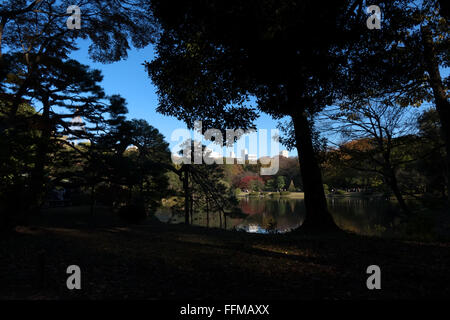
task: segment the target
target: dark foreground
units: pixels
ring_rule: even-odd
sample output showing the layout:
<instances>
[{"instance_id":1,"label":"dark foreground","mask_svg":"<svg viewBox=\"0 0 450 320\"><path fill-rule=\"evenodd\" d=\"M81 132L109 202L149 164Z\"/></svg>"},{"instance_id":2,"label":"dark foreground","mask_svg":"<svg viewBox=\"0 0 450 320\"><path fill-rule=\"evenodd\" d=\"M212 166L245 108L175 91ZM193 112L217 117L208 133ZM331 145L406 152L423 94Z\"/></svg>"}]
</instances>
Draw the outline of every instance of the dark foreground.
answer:
<instances>
[{"instance_id":1,"label":"dark foreground","mask_svg":"<svg viewBox=\"0 0 450 320\"><path fill-rule=\"evenodd\" d=\"M54 214L55 220L45 216L32 227L19 227L13 235L0 239L0 299L209 299L328 299L372 299L436 297L450 298L450 243L423 243L361 237L353 235L311 236L298 234L280 235L258 235L179 225L166 225L153 221L141 226L125 226L113 220L107 222L100 214L93 218L71 214L65 217ZM70 291L66 286L66 270L69 265L80 265L82 276L82 289ZM366 286L366 268L373 264L381 266L381 290L368 290Z\"/></svg>"}]
</instances>

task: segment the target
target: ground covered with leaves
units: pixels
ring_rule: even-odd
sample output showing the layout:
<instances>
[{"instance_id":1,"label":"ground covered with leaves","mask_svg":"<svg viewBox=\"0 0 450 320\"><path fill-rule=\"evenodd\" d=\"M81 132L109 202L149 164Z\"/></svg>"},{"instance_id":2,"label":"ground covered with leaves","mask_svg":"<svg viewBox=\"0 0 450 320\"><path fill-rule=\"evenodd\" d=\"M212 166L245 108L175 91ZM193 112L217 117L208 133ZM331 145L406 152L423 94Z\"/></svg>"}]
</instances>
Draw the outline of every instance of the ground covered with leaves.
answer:
<instances>
[{"instance_id":1,"label":"ground covered with leaves","mask_svg":"<svg viewBox=\"0 0 450 320\"><path fill-rule=\"evenodd\" d=\"M446 298L450 297L450 243L426 243L388 239L371 238L348 234L332 235L305 235L300 232L282 235L253 234L179 225L168 225L152 220L140 226L125 225L114 219L107 219L106 215L98 214L93 217L76 214L76 210L66 215L53 213L40 218L33 226L18 227L15 233L0 238L0 299L235 299L337 299ZM69 265L78 265L81 269L81 290L68 290L66 286L66 270ZM376 264L381 268L381 290L367 290L367 266Z\"/></svg>"}]
</instances>

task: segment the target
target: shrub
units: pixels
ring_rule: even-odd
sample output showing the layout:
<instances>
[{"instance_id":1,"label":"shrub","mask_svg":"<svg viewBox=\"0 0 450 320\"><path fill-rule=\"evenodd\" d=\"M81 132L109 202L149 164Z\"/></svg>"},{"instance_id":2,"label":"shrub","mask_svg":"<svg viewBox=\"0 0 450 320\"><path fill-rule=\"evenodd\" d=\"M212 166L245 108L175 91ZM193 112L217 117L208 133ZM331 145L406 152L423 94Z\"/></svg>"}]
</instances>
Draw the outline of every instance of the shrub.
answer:
<instances>
[{"instance_id":1,"label":"shrub","mask_svg":"<svg viewBox=\"0 0 450 320\"><path fill-rule=\"evenodd\" d=\"M253 192L250 192L249 196L252 197L256 197L260 195L260 193L258 192L251 191Z\"/></svg>"},{"instance_id":2,"label":"shrub","mask_svg":"<svg viewBox=\"0 0 450 320\"><path fill-rule=\"evenodd\" d=\"M258 191L263 189L264 187L264 181L261 177L257 176L244 176L246 177L242 178L239 184L239 187L243 189L248 189L254 191Z\"/></svg>"},{"instance_id":3,"label":"shrub","mask_svg":"<svg viewBox=\"0 0 450 320\"><path fill-rule=\"evenodd\" d=\"M292 179L288 188L288 191L293 192L295 192L296 189L294 184Z\"/></svg>"}]
</instances>

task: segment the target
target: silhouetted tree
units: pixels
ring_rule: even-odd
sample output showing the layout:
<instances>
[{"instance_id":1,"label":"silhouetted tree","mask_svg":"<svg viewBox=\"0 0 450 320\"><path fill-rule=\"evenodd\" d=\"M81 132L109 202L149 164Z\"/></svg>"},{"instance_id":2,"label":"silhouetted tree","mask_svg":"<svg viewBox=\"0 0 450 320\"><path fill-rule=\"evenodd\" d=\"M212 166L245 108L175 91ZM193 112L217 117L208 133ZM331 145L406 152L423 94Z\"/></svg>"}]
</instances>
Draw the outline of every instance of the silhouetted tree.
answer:
<instances>
[{"instance_id":1,"label":"silhouetted tree","mask_svg":"<svg viewBox=\"0 0 450 320\"><path fill-rule=\"evenodd\" d=\"M102 62L113 62L126 58L131 44L138 48L142 48L152 42L157 31L149 6L149 1L139 0L132 0L128 2L103 0L95 1L76 1L64 0L60 1L48 0L7 0L0 3L0 64L2 68L0 75L1 85L0 90L5 90L11 94L12 105L10 111L11 125L15 125L13 121L19 105L23 98L27 98L30 84L39 76L40 65L46 56L65 60L72 51L77 49L76 40L81 39L90 39L89 55L95 60ZM81 29L68 29L66 22L71 13L67 13L68 6L77 5L81 11ZM22 75L13 87L6 86L3 81L8 74ZM24 65L19 69L11 55L21 55L20 59L24 61ZM8 51L4 52L5 47Z\"/></svg>"},{"instance_id":2,"label":"silhouetted tree","mask_svg":"<svg viewBox=\"0 0 450 320\"><path fill-rule=\"evenodd\" d=\"M222 166L215 163L207 164L208 163L195 164L193 159L206 157L210 156L210 151L207 150L205 146L201 146L199 142L188 140L182 144L184 162L175 166L172 170L179 176L183 184L184 198L184 205L185 223L189 224L193 216L194 204L195 199L200 203L204 202L204 207L200 209L206 209L209 216L209 212L217 212L222 220L224 216L225 222L227 213L235 209L237 201L233 193L224 182L224 171Z\"/></svg>"},{"instance_id":3,"label":"silhouetted tree","mask_svg":"<svg viewBox=\"0 0 450 320\"><path fill-rule=\"evenodd\" d=\"M402 147L412 141L405 136L413 133L415 119L409 114L407 109L392 103L390 97L383 97L379 99L373 98L367 101L355 101L344 103L338 108L329 111L329 116L332 120L332 125L337 133L340 133L344 140L339 147L339 151L350 156L348 163L354 168L364 171L372 171L382 175L386 184L390 187L404 213L408 210L398 183L397 171L402 164L416 160L403 156ZM365 147L361 144L348 143L360 140L365 140Z\"/></svg>"},{"instance_id":4,"label":"silhouetted tree","mask_svg":"<svg viewBox=\"0 0 450 320\"><path fill-rule=\"evenodd\" d=\"M352 48L352 40L359 39L361 30L367 31L362 5L359 1L335 1L331 3L322 1L277 1L269 0L261 2L221 1L188 1L176 5L169 1L153 1L154 14L164 31L158 41L156 60L146 64L150 77L157 87L160 98L159 112L177 117L192 127L195 120L202 119L205 128L251 128L257 114L255 108L248 107L247 100L255 96L258 110L268 113L276 119L290 117L294 126L296 147L299 151L299 158L305 194L306 218L303 227L314 229L335 229L335 225L328 211L322 183L322 178L312 141L311 122L314 114L336 98L342 83L341 77L348 60L345 48Z\"/></svg>"},{"instance_id":5,"label":"silhouetted tree","mask_svg":"<svg viewBox=\"0 0 450 320\"><path fill-rule=\"evenodd\" d=\"M410 106L419 106L425 101L433 102L436 106L447 151L447 167L450 167L450 109L447 92L448 80L442 78L441 69L448 66L448 17L445 13L445 8L442 1L428 0L418 2L404 1L376 1L372 3L380 6L382 13L382 28L376 32L365 33L361 41L354 44L354 50L350 51L352 66L349 70L348 85L348 95L365 92L366 97L376 96L382 94L390 94L397 103L405 107Z\"/></svg>"},{"instance_id":6,"label":"silhouetted tree","mask_svg":"<svg viewBox=\"0 0 450 320\"><path fill-rule=\"evenodd\" d=\"M417 150L421 156L417 165L417 169L425 178L426 189L424 191L428 194L439 193L443 199L447 196L445 191L449 174L446 165L445 145L443 137L441 133L441 124L439 120L439 115L435 109L429 109L420 116L418 120L418 125L420 141L420 145Z\"/></svg>"}]
</instances>

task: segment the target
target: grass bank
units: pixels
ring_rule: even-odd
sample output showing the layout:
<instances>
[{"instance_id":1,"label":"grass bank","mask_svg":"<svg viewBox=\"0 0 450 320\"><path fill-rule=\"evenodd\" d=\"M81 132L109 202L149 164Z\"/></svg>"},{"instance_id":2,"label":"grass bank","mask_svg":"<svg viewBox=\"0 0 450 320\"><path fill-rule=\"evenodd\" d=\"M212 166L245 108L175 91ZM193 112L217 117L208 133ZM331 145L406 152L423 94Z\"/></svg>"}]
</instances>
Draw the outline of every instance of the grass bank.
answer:
<instances>
[{"instance_id":1,"label":"grass bank","mask_svg":"<svg viewBox=\"0 0 450 320\"><path fill-rule=\"evenodd\" d=\"M280 197L294 199L304 199L304 193L302 192L287 192L286 194L280 195L280 193L278 192L260 192L259 195L259 197ZM240 197L245 197L252 196L252 194L247 192L242 192L236 196L239 198Z\"/></svg>"}]
</instances>

